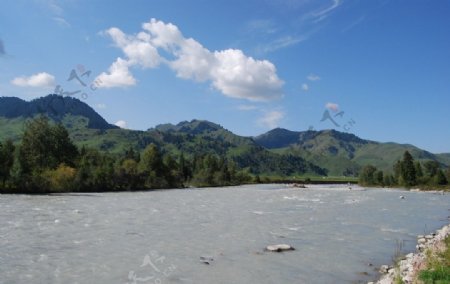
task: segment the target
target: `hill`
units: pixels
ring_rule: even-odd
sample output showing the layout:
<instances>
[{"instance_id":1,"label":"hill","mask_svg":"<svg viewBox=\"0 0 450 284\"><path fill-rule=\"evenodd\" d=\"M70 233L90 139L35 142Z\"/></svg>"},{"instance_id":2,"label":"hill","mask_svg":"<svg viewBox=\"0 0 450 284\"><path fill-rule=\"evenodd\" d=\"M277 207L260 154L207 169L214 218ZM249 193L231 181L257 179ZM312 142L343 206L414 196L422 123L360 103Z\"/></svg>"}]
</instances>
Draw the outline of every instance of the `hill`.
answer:
<instances>
[{"instance_id":1,"label":"hill","mask_svg":"<svg viewBox=\"0 0 450 284\"><path fill-rule=\"evenodd\" d=\"M185 121L176 125L166 124L144 131L121 129L109 124L88 105L74 98L51 95L28 102L15 98L0 98L0 140L12 139L16 142L20 140L22 131L26 121L36 116L45 115L53 121L62 123L69 131L71 139L79 146L85 146L98 149L112 153L121 154L131 147L138 151L142 151L149 143L154 143L165 152L176 156L182 153L187 156L192 157L196 155L213 154L235 161L240 168L247 168L252 174L269 175L282 175L286 176L307 174L312 175L326 175L326 171L311 162L305 161L302 157L284 153L279 154L270 151L259 145L251 138L236 135L217 124L211 122L199 120Z\"/></svg>"},{"instance_id":2,"label":"hill","mask_svg":"<svg viewBox=\"0 0 450 284\"><path fill-rule=\"evenodd\" d=\"M371 164L384 171L392 171L392 165L402 157L403 153L407 150L412 154L415 159L420 161L429 160L439 161L444 167L450 165L450 154L433 154L429 152L408 144L388 143L383 143L362 139L353 134L340 132L334 130L310 131L297 132L284 129L277 128L259 136L254 139L258 144L269 149L274 152L279 153L290 153L294 155L302 157L308 161L313 161L318 165L328 170L329 174L338 176L343 175L355 175L363 165Z\"/></svg>"},{"instance_id":3,"label":"hill","mask_svg":"<svg viewBox=\"0 0 450 284\"><path fill-rule=\"evenodd\" d=\"M117 154L121 154L130 147L141 152L149 143L154 143L165 152L175 155L183 154L192 157L196 155L215 154L235 161L239 167L249 169L253 174L268 175L311 175L356 176L364 165L371 164L384 171L391 171L394 163L402 157L404 151L408 150L417 161L434 160L445 166L450 166L450 154L433 154L409 144L383 143L362 139L353 134L333 130L311 131L293 131L277 128L256 137L245 137L237 135L219 125L212 122L201 120L184 121L177 124L162 124L144 131L121 129L107 122L87 104L75 98L50 95L29 102L13 97L0 97L0 140L11 139L16 142L20 140L24 125L28 119L41 115L45 115L55 122L60 122L69 130L70 136L77 145L90 147Z\"/></svg>"}]
</instances>

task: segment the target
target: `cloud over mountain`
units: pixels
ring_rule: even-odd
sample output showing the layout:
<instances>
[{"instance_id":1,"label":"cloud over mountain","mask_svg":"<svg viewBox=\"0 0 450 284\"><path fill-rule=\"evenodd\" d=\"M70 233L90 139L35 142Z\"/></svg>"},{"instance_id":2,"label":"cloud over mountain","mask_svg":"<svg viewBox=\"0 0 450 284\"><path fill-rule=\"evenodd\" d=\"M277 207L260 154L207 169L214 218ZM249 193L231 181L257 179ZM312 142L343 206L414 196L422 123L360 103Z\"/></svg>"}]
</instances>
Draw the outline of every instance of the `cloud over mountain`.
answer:
<instances>
[{"instance_id":1,"label":"cloud over mountain","mask_svg":"<svg viewBox=\"0 0 450 284\"><path fill-rule=\"evenodd\" d=\"M209 82L211 86L226 96L234 98L256 101L267 101L283 97L282 88L284 82L278 77L275 65L268 60L257 60L244 54L243 50L235 49L230 49L215 51L210 51L197 41L191 38L184 37L180 30L173 24L152 19L142 25L142 31L134 35L127 35L119 29L114 27L107 30L103 33L110 37L118 48L124 53L125 58L118 58L111 66L107 72L102 73L98 77L102 82L101 87L108 88L135 85L136 81L129 70L132 67L155 68L162 64L166 65L174 71L179 78L201 82ZM170 56L163 56L160 51Z\"/></svg>"}]
</instances>

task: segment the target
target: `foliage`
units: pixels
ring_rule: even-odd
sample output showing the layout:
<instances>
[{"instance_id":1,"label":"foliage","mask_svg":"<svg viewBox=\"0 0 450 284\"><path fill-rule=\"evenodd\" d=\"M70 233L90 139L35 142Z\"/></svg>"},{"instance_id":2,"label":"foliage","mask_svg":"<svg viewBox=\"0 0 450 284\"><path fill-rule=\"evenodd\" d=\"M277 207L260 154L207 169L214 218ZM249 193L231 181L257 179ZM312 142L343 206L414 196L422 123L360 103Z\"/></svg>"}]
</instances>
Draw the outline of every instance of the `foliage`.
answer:
<instances>
[{"instance_id":1,"label":"foliage","mask_svg":"<svg viewBox=\"0 0 450 284\"><path fill-rule=\"evenodd\" d=\"M253 178L247 170L240 170L239 166L231 159L210 153L197 155L188 159L183 152L175 156L153 143L149 143L141 153L132 147L128 147L122 154L111 154L83 146L79 151L69 137L67 130L60 124L52 125L46 117L40 117L29 122L26 127L19 148L17 158L15 158L15 147L10 140L0 144L0 176L3 181L1 188L3 192L17 192L40 193L76 191L84 192L95 191L130 190L169 188L183 187L188 185L203 186L215 186L234 185L251 182Z\"/></svg>"},{"instance_id":2,"label":"foliage","mask_svg":"<svg viewBox=\"0 0 450 284\"><path fill-rule=\"evenodd\" d=\"M362 185L373 185L377 184L375 177L375 174L377 170L376 167L375 167L371 165L368 165L362 168L360 175L359 182Z\"/></svg>"},{"instance_id":3,"label":"foliage","mask_svg":"<svg viewBox=\"0 0 450 284\"><path fill-rule=\"evenodd\" d=\"M56 192L73 191L74 187L74 182L76 175L76 169L73 168L64 164L60 164L56 169L52 170L46 170L42 174L48 185L48 190L51 192Z\"/></svg>"},{"instance_id":4,"label":"foliage","mask_svg":"<svg viewBox=\"0 0 450 284\"><path fill-rule=\"evenodd\" d=\"M410 153L406 150L403 157L403 161L401 163L401 176L404 184L402 185L409 186L413 186L417 184L416 174L416 170L414 164L414 160Z\"/></svg>"},{"instance_id":5,"label":"foliage","mask_svg":"<svg viewBox=\"0 0 450 284\"><path fill-rule=\"evenodd\" d=\"M414 159L408 151L404 152L403 160L398 160L393 166L393 175L382 171L371 165L364 166L361 171L359 179L359 184L367 186L373 185L380 186L402 186L409 187L419 185L423 187L444 186L448 184L448 179L438 163L435 161L425 161L423 164L418 161L414 161ZM449 173L450 169L447 169L447 173Z\"/></svg>"},{"instance_id":6,"label":"foliage","mask_svg":"<svg viewBox=\"0 0 450 284\"><path fill-rule=\"evenodd\" d=\"M15 147L12 142L11 140L7 140L4 144L0 142L0 177L3 187L7 186L6 185L6 181L11 177L11 172L14 162L14 155Z\"/></svg>"},{"instance_id":7,"label":"foliage","mask_svg":"<svg viewBox=\"0 0 450 284\"><path fill-rule=\"evenodd\" d=\"M444 251L436 255L432 255L428 252L427 259L428 264L426 269L419 272L419 279L423 281L425 284L429 284L450 283L450 235L444 241L446 247Z\"/></svg>"}]
</instances>

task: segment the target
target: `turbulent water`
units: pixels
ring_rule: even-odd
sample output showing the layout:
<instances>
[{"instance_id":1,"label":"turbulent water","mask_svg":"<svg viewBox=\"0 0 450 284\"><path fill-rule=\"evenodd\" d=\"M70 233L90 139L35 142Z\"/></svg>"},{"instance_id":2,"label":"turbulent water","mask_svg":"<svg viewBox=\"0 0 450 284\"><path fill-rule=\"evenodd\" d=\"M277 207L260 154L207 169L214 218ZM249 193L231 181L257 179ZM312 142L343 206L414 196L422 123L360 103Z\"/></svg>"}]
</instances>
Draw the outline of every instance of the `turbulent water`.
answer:
<instances>
[{"instance_id":1,"label":"turbulent water","mask_svg":"<svg viewBox=\"0 0 450 284\"><path fill-rule=\"evenodd\" d=\"M364 191L357 187L352 190L338 186L312 186L307 189L295 189L280 185L259 185L223 188L173 190L150 192L78 194L51 196L0 195L0 283L239 283L356 283L377 278L376 267L391 261L400 240L404 240L404 251L413 250L417 235L435 230L448 222L450 195L392 190L369 189ZM292 245L297 250L281 253L264 252L266 245L281 243ZM401 194L406 199L398 199Z\"/></svg>"}]
</instances>

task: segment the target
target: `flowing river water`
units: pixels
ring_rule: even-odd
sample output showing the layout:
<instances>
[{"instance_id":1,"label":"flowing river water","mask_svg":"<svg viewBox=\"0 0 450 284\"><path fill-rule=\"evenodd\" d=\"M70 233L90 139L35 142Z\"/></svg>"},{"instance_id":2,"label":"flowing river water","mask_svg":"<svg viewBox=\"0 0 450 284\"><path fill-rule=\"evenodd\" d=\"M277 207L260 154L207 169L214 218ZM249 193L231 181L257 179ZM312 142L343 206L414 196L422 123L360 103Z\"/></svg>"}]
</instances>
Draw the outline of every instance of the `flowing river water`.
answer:
<instances>
[{"instance_id":1,"label":"flowing river water","mask_svg":"<svg viewBox=\"0 0 450 284\"><path fill-rule=\"evenodd\" d=\"M417 235L434 231L449 222L450 195L395 190L371 189L333 185L311 186L307 189L290 188L283 185L253 185L237 187L169 190L162 191L51 195L47 196L13 195L0 195L0 283L245 283L363 283L379 276L375 269L382 264L390 264L400 242L404 252L414 251ZM280 253L264 252L267 244L290 244L297 250Z\"/></svg>"}]
</instances>

